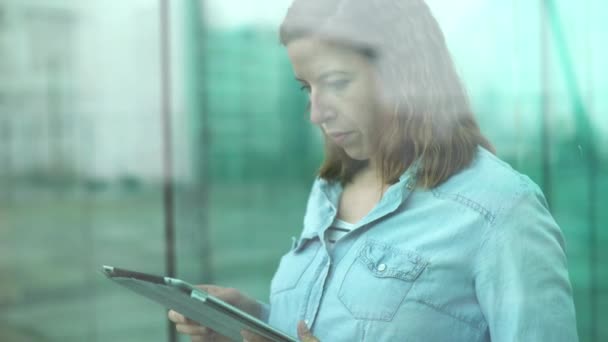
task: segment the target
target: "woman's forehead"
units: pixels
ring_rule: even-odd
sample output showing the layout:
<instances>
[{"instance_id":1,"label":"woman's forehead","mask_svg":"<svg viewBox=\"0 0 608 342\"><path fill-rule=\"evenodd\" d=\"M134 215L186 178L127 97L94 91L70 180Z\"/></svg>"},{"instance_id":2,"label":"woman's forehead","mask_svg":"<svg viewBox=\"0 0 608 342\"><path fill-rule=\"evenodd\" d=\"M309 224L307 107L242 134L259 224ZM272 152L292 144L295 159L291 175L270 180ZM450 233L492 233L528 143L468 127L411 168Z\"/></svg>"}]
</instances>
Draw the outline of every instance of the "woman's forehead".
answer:
<instances>
[{"instance_id":1,"label":"woman's forehead","mask_svg":"<svg viewBox=\"0 0 608 342\"><path fill-rule=\"evenodd\" d=\"M318 74L328 71L327 69L343 69L343 71L356 71L367 68L369 64L365 59L365 57L351 49L346 48L338 44L310 37L295 39L287 45L287 51L296 75L296 77L304 79L308 77L314 77Z\"/></svg>"}]
</instances>

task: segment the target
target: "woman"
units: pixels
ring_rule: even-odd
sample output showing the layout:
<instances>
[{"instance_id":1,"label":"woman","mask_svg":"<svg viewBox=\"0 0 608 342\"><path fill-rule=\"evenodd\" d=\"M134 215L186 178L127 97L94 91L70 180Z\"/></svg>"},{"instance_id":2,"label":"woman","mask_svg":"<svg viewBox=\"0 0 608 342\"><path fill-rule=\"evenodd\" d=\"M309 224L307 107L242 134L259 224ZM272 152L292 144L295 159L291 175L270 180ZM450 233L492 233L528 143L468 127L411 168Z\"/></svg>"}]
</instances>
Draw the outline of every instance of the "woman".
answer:
<instances>
[{"instance_id":1,"label":"woman","mask_svg":"<svg viewBox=\"0 0 608 342\"><path fill-rule=\"evenodd\" d=\"M438 25L423 0L294 0L281 27L280 38L285 45L296 77L310 96L310 120L325 133L325 158L310 195L301 236L282 259L271 284L270 306L260 304L231 289L213 287L208 290L302 340L349 341L577 341L572 291L567 272L563 238L537 185L494 156L492 146L479 131ZM180 332L192 335L193 341L210 341L210 330L192 324L174 311L169 314ZM251 342L262 339L245 332L244 337Z\"/></svg>"}]
</instances>

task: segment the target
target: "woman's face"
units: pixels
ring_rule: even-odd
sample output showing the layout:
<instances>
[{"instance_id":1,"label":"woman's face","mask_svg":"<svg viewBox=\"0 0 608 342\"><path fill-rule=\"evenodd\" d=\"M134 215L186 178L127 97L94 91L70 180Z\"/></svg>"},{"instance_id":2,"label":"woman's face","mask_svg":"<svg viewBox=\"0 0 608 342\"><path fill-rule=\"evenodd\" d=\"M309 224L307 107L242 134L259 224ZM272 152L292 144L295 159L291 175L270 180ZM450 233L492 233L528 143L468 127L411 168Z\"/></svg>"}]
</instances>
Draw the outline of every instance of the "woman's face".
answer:
<instances>
[{"instance_id":1,"label":"woman's face","mask_svg":"<svg viewBox=\"0 0 608 342\"><path fill-rule=\"evenodd\" d=\"M326 136L343 149L349 157L358 160L368 160L373 154L374 129L379 125L374 121L380 118L376 83L373 67L368 58L353 50L312 38L299 38L286 45L296 79L302 83L302 88L309 93L310 105L310 119L312 123L321 127Z\"/></svg>"}]
</instances>

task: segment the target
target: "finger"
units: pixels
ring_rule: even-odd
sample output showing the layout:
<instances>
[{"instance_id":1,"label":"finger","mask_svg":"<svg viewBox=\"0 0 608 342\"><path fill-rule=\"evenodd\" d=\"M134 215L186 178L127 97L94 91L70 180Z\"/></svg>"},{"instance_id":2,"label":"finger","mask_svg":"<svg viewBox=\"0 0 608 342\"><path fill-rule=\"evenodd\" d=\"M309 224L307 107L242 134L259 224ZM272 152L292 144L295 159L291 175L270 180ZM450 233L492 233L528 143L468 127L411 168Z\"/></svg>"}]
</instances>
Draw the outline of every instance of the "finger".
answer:
<instances>
[{"instance_id":1,"label":"finger","mask_svg":"<svg viewBox=\"0 0 608 342\"><path fill-rule=\"evenodd\" d=\"M195 285L195 287L203 290L211 294L214 294L221 293L224 288L219 286L206 284L203 284L199 285Z\"/></svg>"},{"instance_id":2,"label":"finger","mask_svg":"<svg viewBox=\"0 0 608 342\"><path fill-rule=\"evenodd\" d=\"M244 330L241 331L241 335L243 338L243 342L253 342L255 337L253 334L248 331Z\"/></svg>"},{"instance_id":3,"label":"finger","mask_svg":"<svg viewBox=\"0 0 608 342\"><path fill-rule=\"evenodd\" d=\"M176 330L180 333L190 335L210 336L213 335L214 331L208 328L199 325L185 324L176 324Z\"/></svg>"},{"instance_id":4,"label":"finger","mask_svg":"<svg viewBox=\"0 0 608 342\"><path fill-rule=\"evenodd\" d=\"M186 317L177 312L173 310L169 310L168 313L168 319L175 323L179 323L183 324L187 323L187 321Z\"/></svg>"},{"instance_id":5,"label":"finger","mask_svg":"<svg viewBox=\"0 0 608 342\"><path fill-rule=\"evenodd\" d=\"M212 285L202 284L204 285L196 285L196 287L205 291L213 296L217 297L229 303L233 304L237 300L239 293L235 289Z\"/></svg>"},{"instance_id":6,"label":"finger","mask_svg":"<svg viewBox=\"0 0 608 342\"><path fill-rule=\"evenodd\" d=\"M168 314L169 319L173 322L177 324L187 324L198 325L198 323L188 318L173 310L170 310Z\"/></svg>"},{"instance_id":7,"label":"finger","mask_svg":"<svg viewBox=\"0 0 608 342\"><path fill-rule=\"evenodd\" d=\"M319 340L315 337L312 334L307 326L307 324L302 320L301 319L298 323L297 329L298 333L298 338L303 342L319 342Z\"/></svg>"}]
</instances>

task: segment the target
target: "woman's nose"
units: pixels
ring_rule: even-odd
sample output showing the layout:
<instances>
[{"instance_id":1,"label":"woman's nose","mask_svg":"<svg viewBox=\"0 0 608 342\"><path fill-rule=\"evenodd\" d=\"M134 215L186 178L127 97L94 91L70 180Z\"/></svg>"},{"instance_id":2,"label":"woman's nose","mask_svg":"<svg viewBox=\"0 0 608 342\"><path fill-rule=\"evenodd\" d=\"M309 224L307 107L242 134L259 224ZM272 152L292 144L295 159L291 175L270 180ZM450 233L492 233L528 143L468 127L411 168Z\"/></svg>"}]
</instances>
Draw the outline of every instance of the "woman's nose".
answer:
<instances>
[{"instance_id":1,"label":"woman's nose","mask_svg":"<svg viewBox=\"0 0 608 342\"><path fill-rule=\"evenodd\" d=\"M331 119L335 116L335 112L329 108L327 101L319 94L313 91L310 96L310 120L313 124L320 125Z\"/></svg>"}]
</instances>

